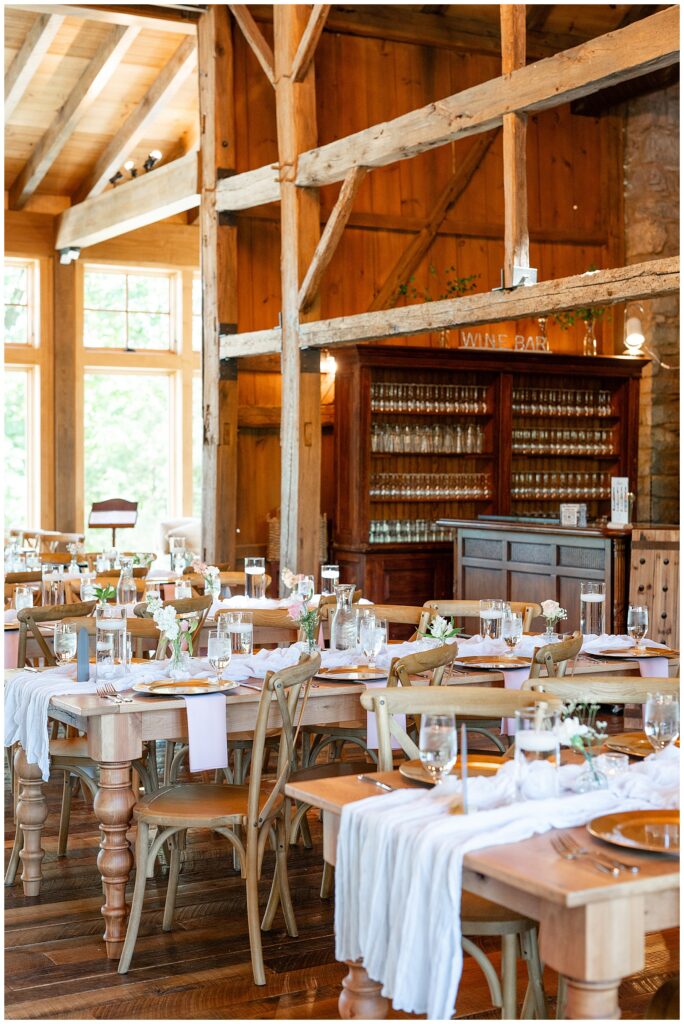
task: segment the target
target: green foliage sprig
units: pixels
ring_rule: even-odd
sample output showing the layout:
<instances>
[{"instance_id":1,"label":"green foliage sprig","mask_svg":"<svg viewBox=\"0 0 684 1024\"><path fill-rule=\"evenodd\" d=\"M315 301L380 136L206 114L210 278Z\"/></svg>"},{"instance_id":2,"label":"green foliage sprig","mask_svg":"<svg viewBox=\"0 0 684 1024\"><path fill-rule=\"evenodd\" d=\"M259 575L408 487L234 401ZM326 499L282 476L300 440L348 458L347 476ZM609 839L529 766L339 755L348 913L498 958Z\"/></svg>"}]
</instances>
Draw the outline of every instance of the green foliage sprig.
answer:
<instances>
[{"instance_id":1,"label":"green foliage sprig","mask_svg":"<svg viewBox=\"0 0 684 1024\"><path fill-rule=\"evenodd\" d=\"M105 602L116 597L116 589L111 585L107 585L103 587L94 587L93 591L99 602Z\"/></svg>"},{"instance_id":2,"label":"green foliage sprig","mask_svg":"<svg viewBox=\"0 0 684 1024\"><path fill-rule=\"evenodd\" d=\"M476 289L476 282L480 275L476 274L465 276L457 276L457 266L446 267L446 290L440 294L433 297L430 292L419 290L415 285L415 277L411 276L408 282L400 284L394 299L403 296L418 301L428 302L458 297ZM428 269L432 277L437 277L437 268L431 263Z\"/></svg>"}]
</instances>

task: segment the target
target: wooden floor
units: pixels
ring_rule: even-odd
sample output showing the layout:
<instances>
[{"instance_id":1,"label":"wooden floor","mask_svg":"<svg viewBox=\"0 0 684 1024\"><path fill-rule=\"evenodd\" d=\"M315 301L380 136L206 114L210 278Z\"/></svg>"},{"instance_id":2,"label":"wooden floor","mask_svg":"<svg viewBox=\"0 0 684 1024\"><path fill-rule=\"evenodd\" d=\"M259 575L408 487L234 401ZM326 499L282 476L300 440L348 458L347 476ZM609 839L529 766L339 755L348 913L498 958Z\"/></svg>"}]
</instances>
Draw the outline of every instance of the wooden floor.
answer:
<instances>
[{"instance_id":1,"label":"wooden floor","mask_svg":"<svg viewBox=\"0 0 684 1024\"><path fill-rule=\"evenodd\" d=\"M102 894L95 861L98 839L91 808L80 795L74 799L69 856L59 861L56 856L57 829L61 786L56 779L48 785L49 813L46 830L43 891L38 899L24 899L19 882L6 891L5 937L6 1019L161 1019L168 1018L336 1019L337 1001L344 969L334 961L333 901L321 901L319 894L321 871L321 835L318 820L311 814L314 850L293 849L290 861L291 882L300 935L289 939L279 917L274 932L263 935L267 985L257 988L252 982L243 885L232 864L225 841L206 832L191 833L179 887L175 931L165 934L160 931L165 885L164 872L158 868L155 879L149 881L140 935L129 975L118 976L115 964L105 958L100 913ZM678 931L649 937L646 972L625 981L620 994L624 1018L641 1019L653 992L677 970ZM490 1019L495 1017L482 974L473 961L466 956L456 1015L461 1018ZM6 813L5 849L8 857L14 832L11 810ZM550 1013L554 1015L555 976L547 972ZM266 857L264 877L269 879L273 862ZM522 972L519 977L520 999L525 989ZM499 963L494 944L491 955Z\"/></svg>"}]
</instances>

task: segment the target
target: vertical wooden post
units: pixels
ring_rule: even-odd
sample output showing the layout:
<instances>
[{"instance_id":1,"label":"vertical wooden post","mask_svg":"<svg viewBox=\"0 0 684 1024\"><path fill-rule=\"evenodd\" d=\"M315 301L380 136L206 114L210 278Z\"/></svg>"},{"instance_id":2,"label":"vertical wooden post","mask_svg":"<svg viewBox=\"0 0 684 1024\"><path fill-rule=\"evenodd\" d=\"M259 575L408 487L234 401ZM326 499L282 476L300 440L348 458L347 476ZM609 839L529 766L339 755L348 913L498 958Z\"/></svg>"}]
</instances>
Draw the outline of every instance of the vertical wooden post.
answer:
<instances>
[{"instance_id":1,"label":"vertical wooden post","mask_svg":"<svg viewBox=\"0 0 684 1024\"><path fill-rule=\"evenodd\" d=\"M78 261L63 266L56 257L54 263L53 333L54 357L54 435L56 439L54 458L55 529L67 532L79 532L84 528L83 503L83 453L82 446L83 428L82 377L79 372L79 349L82 333L82 311L83 273Z\"/></svg>"},{"instance_id":2,"label":"vertical wooden post","mask_svg":"<svg viewBox=\"0 0 684 1024\"><path fill-rule=\"evenodd\" d=\"M274 5L274 45L276 104L281 187L281 214L282 370L280 564L301 572L317 574L319 562L321 440L320 403L320 360L318 351L299 353L299 288L312 257L320 234L320 209L318 189L299 189L294 183L298 154L317 145L314 68L312 64L301 82L294 82L292 76L293 61L309 16L309 8L303 5ZM315 299L305 318L318 319L319 301Z\"/></svg>"},{"instance_id":3,"label":"vertical wooden post","mask_svg":"<svg viewBox=\"0 0 684 1024\"><path fill-rule=\"evenodd\" d=\"M222 361L219 357L219 336L237 332L237 228L234 215L216 213L216 181L235 172L234 78L232 28L226 5L211 5L199 20L198 32L201 203L200 212L202 295L203 468L202 475L202 548L205 561L235 563L237 499L237 368L235 360Z\"/></svg>"},{"instance_id":4,"label":"vertical wooden post","mask_svg":"<svg viewBox=\"0 0 684 1024\"><path fill-rule=\"evenodd\" d=\"M527 209L526 141L527 116L523 113L512 113L504 116L503 121L504 209L505 236L504 273L504 287L511 287L513 283L513 267L529 267L529 241ZM522 4L500 5L502 61L502 73L506 75L526 65L526 6Z\"/></svg>"}]
</instances>

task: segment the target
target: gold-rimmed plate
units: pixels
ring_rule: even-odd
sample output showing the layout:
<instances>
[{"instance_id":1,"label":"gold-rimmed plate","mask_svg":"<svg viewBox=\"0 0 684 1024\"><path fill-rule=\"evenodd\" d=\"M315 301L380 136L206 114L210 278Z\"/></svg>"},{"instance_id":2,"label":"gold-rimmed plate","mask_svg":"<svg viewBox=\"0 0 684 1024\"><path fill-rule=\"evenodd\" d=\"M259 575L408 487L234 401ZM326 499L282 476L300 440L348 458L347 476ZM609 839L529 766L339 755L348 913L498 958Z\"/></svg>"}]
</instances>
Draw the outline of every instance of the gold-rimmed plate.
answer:
<instances>
[{"instance_id":1,"label":"gold-rimmed plate","mask_svg":"<svg viewBox=\"0 0 684 1024\"><path fill-rule=\"evenodd\" d=\"M607 749L622 753L628 754L629 756L641 758L653 753L654 749L643 731L639 731L611 735L606 739L605 744Z\"/></svg>"},{"instance_id":2,"label":"gold-rimmed plate","mask_svg":"<svg viewBox=\"0 0 684 1024\"><path fill-rule=\"evenodd\" d=\"M503 762L500 757L492 755L468 755L468 776L491 776L496 774ZM399 766L399 771L404 777L416 782L430 785L435 784L432 777L418 759L401 762ZM460 756L450 774L461 777L461 761Z\"/></svg>"},{"instance_id":3,"label":"gold-rimmed plate","mask_svg":"<svg viewBox=\"0 0 684 1024\"><path fill-rule=\"evenodd\" d=\"M679 854L679 837L680 815L678 810L644 810L605 815L592 820L587 824L587 829L591 835L606 842L623 847L659 853Z\"/></svg>"},{"instance_id":4,"label":"gold-rimmed plate","mask_svg":"<svg viewBox=\"0 0 684 1024\"><path fill-rule=\"evenodd\" d=\"M163 696L170 697L176 697L191 696L226 692L238 688L239 684L231 680L224 680L220 682L208 679L191 679L187 680L174 680L142 681L133 684L132 689L142 694L157 697Z\"/></svg>"},{"instance_id":5,"label":"gold-rimmed plate","mask_svg":"<svg viewBox=\"0 0 684 1024\"><path fill-rule=\"evenodd\" d=\"M639 659L650 659L658 657L674 658L679 657L679 652L668 648L657 648L651 647L639 648L632 646L618 650L614 648L597 652L595 653L602 658L630 659L632 660Z\"/></svg>"},{"instance_id":6,"label":"gold-rimmed plate","mask_svg":"<svg viewBox=\"0 0 684 1024\"><path fill-rule=\"evenodd\" d=\"M360 682L379 681L386 680L388 676L386 671L378 669L372 669L365 665L350 665L333 668L323 669L316 675L316 678L330 682Z\"/></svg>"},{"instance_id":7,"label":"gold-rimmed plate","mask_svg":"<svg viewBox=\"0 0 684 1024\"><path fill-rule=\"evenodd\" d=\"M523 657L506 657L502 655L493 655L491 656L468 656L455 659L454 664L456 666L473 669L487 669L499 671L513 669L529 668L531 664L531 659Z\"/></svg>"}]
</instances>

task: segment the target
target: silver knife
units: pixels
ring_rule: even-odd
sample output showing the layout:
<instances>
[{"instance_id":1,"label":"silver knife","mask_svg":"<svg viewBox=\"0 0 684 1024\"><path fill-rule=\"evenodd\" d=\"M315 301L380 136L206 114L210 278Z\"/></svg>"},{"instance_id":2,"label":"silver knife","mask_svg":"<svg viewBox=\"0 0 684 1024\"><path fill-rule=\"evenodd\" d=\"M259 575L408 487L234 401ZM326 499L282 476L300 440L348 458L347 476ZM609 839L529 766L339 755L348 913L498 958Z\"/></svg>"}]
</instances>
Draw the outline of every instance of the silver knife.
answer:
<instances>
[{"instance_id":1,"label":"silver knife","mask_svg":"<svg viewBox=\"0 0 684 1024\"><path fill-rule=\"evenodd\" d=\"M467 793L468 779L468 772L467 757L468 753L467 746L467 733L465 724L461 725L461 770L462 792L463 813L468 814L468 797Z\"/></svg>"},{"instance_id":2,"label":"silver knife","mask_svg":"<svg viewBox=\"0 0 684 1024\"><path fill-rule=\"evenodd\" d=\"M383 790L391 792L396 790L396 788L382 781L367 775L357 775L357 780L365 782L374 785Z\"/></svg>"}]
</instances>

